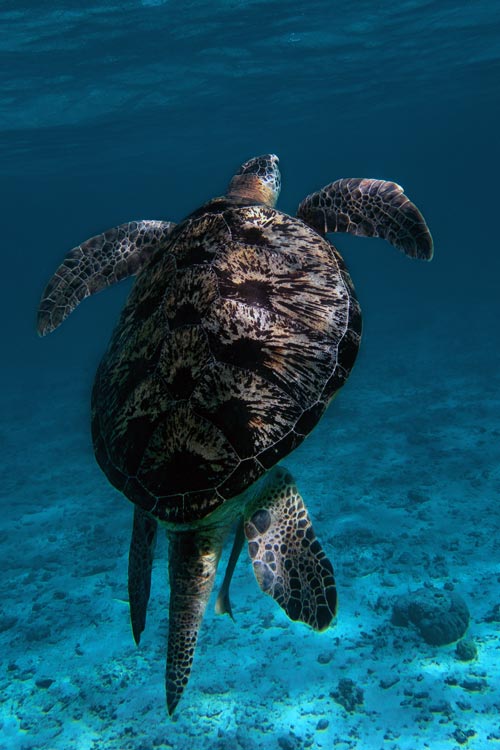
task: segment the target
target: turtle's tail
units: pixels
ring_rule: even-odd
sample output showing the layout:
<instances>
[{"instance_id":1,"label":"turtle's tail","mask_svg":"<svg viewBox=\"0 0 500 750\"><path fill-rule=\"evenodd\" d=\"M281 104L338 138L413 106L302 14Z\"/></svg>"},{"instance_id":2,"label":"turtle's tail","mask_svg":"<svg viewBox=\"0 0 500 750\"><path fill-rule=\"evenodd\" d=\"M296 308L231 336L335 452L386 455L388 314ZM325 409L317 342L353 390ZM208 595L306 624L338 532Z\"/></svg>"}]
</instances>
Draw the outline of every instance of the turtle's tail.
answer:
<instances>
[{"instance_id":1,"label":"turtle's tail","mask_svg":"<svg viewBox=\"0 0 500 750\"><path fill-rule=\"evenodd\" d=\"M204 529L196 531L169 533L169 570L170 586L169 629L166 674L166 696L168 712L172 715L188 682L192 664L200 626L214 582L224 536L221 530Z\"/></svg>"}]
</instances>

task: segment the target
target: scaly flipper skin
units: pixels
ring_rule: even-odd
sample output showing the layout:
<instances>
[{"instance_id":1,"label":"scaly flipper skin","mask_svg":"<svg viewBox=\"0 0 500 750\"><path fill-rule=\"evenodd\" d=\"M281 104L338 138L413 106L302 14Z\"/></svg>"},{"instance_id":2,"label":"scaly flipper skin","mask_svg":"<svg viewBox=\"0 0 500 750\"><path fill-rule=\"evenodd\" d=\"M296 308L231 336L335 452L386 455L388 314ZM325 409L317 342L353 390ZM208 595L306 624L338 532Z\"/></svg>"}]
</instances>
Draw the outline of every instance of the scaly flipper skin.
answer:
<instances>
[{"instance_id":1,"label":"scaly flipper skin","mask_svg":"<svg viewBox=\"0 0 500 750\"><path fill-rule=\"evenodd\" d=\"M224 578L215 605L215 612L218 614L228 614L234 620L229 594L229 589L235 567L245 540L243 519L240 519L237 526L233 545Z\"/></svg>"},{"instance_id":2,"label":"scaly flipper skin","mask_svg":"<svg viewBox=\"0 0 500 750\"><path fill-rule=\"evenodd\" d=\"M175 224L170 222L150 220L125 223L89 239L69 252L45 288L38 310L37 329L40 336L44 336L56 329L85 298L137 273L158 246L167 240Z\"/></svg>"},{"instance_id":3,"label":"scaly flipper skin","mask_svg":"<svg viewBox=\"0 0 500 750\"><path fill-rule=\"evenodd\" d=\"M128 588L131 624L135 641L138 646L140 637L145 627L147 607L150 594L151 576L158 525L157 521L142 510L139 506L135 506L132 536L129 553L128 574Z\"/></svg>"},{"instance_id":4,"label":"scaly flipper skin","mask_svg":"<svg viewBox=\"0 0 500 750\"><path fill-rule=\"evenodd\" d=\"M321 234L332 232L344 232L360 236L383 238L410 257L431 260L433 255L433 241L422 214L403 192L403 188L393 182L364 178L347 178L337 180L305 198L298 207L297 216Z\"/></svg>"},{"instance_id":5,"label":"scaly flipper skin","mask_svg":"<svg viewBox=\"0 0 500 750\"><path fill-rule=\"evenodd\" d=\"M187 684L190 674L200 626L214 582L217 565L221 552L223 539L227 528L210 529L206 528L198 531L172 533L169 537L169 569L170 591L168 646L166 672L166 697L168 713L172 715Z\"/></svg>"},{"instance_id":6,"label":"scaly flipper skin","mask_svg":"<svg viewBox=\"0 0 500 750\"><path fill-rule=\"evenodd\" d=\"M259 497L249 504L245 512L245 532L256 578L262 590L272 596L292 620L299 620L319 631L327 629L336 613L337 599L333 568L315 535L306 508L290 473L281 467L277 467L270 474Z\"/></svg>"}]
</instances>

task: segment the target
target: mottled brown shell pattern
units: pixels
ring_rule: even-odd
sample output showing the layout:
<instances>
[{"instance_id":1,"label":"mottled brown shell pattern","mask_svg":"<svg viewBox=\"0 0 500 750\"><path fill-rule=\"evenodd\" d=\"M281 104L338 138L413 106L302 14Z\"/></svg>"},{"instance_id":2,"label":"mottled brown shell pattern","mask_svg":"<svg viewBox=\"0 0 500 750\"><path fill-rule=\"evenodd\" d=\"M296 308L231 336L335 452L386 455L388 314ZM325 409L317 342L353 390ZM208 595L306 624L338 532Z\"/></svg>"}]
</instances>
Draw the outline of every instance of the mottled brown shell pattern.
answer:
<instances>
[{"instance_id":1,"label":"mottled brown shell pattern","mask_svg":"<svg viewBox=\"0 0 500 750\"><path fill-rule=\"evenodd\" d=\"M344 384L358 351L361 323L359 307L342 259L332 245L302 221L265 206L242 206L225 199L215 199L178 226L165 248L157 251L138 277L96 377L93 394L93 433L97 460L113 484L137 504L164 522L187 523L203 519L227 499L237 496L298 445L318 421L335 392Z\"/></svg>"}]
</instances>

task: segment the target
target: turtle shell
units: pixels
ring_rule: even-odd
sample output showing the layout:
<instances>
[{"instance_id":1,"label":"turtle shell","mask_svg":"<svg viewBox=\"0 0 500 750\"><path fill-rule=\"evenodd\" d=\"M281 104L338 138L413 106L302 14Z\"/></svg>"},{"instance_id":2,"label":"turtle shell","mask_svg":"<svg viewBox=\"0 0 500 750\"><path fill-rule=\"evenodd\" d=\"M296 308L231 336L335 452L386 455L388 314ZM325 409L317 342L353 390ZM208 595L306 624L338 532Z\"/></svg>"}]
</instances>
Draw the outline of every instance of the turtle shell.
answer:
<instances>
[{"instance_id":1,"label":"turtle shell","mask_svg":"<svg viewBox=\"0 0 500 750\"><path fill-rule=\"evenodd\" d=\"M163 522L188 523L201 520L226 501L240 494L299 444L319 420L332 396L344 384L358 351L361 324L359 307L343 261L333 246L302 221L263 205L240 205L226 199L215 199L184 221L139 274L98 371L92 395L93 433L96 458L111 482L131 500Z\"/></svg>"}]
</instances>

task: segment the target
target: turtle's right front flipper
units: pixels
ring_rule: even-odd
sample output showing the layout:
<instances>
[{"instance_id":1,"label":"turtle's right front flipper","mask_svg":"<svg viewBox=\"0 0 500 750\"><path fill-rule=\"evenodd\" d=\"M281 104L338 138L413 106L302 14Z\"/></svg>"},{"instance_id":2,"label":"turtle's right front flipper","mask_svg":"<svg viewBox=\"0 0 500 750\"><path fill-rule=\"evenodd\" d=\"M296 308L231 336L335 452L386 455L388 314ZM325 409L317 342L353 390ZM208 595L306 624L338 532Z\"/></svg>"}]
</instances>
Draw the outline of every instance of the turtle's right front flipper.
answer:
<instances>
[{"instance_id":1,"label":"turtle's right front flipper","mask_svg":"<svg viewBox=\"0 0 500 750\"><path fill-rule=\"evenodd\" d=\"M422 214L406 195L401 186L393 182L367 178L345 178L338 180L307 196L298 207L297 216L321 234L332 232L344 232L359 236L383 238L410 257L427 260L431 260L433 256L433 240Z\"/></svg>"},{"instance_id":2,"label":"turtle's right front flipper","mask_svg":"<svg viewBox=\"0 0 500 750\"><path fill-rule=\"evenodd\" d=\"M57 328L79 304L82 300L123 279L136 274L155 249L167 240L175 224L171 222L151 220L144 220L122 224L88 240L69 252L45 288L38 310L37 328L39 335L43 336Z\"/></svg>"}]
</instances>

